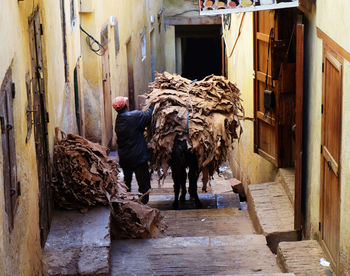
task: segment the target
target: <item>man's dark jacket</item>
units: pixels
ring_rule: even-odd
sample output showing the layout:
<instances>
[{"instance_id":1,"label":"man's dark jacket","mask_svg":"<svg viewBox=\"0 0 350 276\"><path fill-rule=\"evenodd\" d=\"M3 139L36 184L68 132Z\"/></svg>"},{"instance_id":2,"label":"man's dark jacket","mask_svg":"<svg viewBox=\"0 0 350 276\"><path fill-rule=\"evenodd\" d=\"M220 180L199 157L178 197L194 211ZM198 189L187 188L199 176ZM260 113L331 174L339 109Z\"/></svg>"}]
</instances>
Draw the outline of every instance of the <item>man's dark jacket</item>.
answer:
<instances>
[{"instance_id":1,"label":"man's dark jacket","mask_svg":"<svg viewBox=\"0 0 350 276\"><path fill-rule=\"evenodd\" d=\"M146 126L150 124L152 117L153 108L152 106L145 111L141 111L135 110L131 111L123 110L119 112L116 119L115 130L117 137L119 160L121 167L125 167L134 168L145 162L149 161L149 154L147 149L147 145L144 136L144 131Z\"/></svg>"}]
</instances>

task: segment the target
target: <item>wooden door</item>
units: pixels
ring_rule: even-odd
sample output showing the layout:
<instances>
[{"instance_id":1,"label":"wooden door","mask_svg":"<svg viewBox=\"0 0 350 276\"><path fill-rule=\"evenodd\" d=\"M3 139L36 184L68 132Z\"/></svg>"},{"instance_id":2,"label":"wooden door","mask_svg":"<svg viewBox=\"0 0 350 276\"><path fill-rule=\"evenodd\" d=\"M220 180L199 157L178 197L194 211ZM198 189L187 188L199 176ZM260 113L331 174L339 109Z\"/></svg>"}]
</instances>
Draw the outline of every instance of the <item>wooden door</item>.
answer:
<instances>
[{"instance_id":1,"label":"wooden door","mask_svg":"<svg viewBox=\"0 0 350 276\"><path fill-rule=\"evenodd\" d=\"M108 25L101 31L101 43L104 47L104 51L102 57L102 74L103 90L104 112L104 122L105 130L104 128L105 135L105 139L103 139L102 144L106 146L110 146L112 140L113 134L112 116L111 93L110 70L109 58L108 41Z\"/></svg>"},{"instance_id":2,"label":"wooden door","mask_svg":"<svg viewBox=\"0 0 350 276\"><path fill-rule=\"evenodd\" d=\"M46 97L44 81L44 74L41 37L42 33L42 27L40 23L40 17L39 12L37 9L30 18L29 21L29 27L31 58L31 64L32 68L31 72L32 78L32 86L34 99L33 108L34 127L38 174L39 188L40 195L39 196L40 221L41 237L41 243L43 247L49 232L52 215L52 204L50 188L49 150L48 143L48 131L47 124L49 120L48 114L46 110Z\"/></svg>"},{"instance_id":3,"label":"wooden door","mask_svg":"<svg viewBox=\"0 0 350 276\"><path fill-rule=\"evenodd\" d=\"M268 72L267 81L268 85L266 89L275 90L277 82L272 80L271 71L271 52L269 49L270 31L272 36L277 31L275 21L275 10L254 13L254 25L255 29L254 34L254 48L255 56L254 60L255 78L255 140L255 151L273 163L278 167L278 129L276 117L276 110L275 108L265 115L264 100L264 95L266 76ZM269 63L267 66L267 61L269 58Z\"/></svg>"},{"instance_id":4,"label":"wooden door","mask_svg":"<svg viewBox=\"0 0 350 276\"><path fill-rule=\"evenodd\" d=\"M301 230L303 222L302 203L302 170L303 148L302 138L303 134L303 88L304 81L303 83L304 51L304 26L302 23L302 19L300 16L298 22L296 26L296 109L295 132L295 180L294 221L294 226L296 230Z\"/></svg>"},{"instance_id":5,"label":"wooden door","mask_svg":"<svg viewBox=\"0 0 350 276\"><path fill-rule=\"evenodd\" d=\"M4 191L5 211L7 214L9 231L12 231L14 224L14 220L18 201L17 201L20 191L19 182L17 182L17 175L16 154L13 111L13 99L15 94L14 85L12 82L12 73L11 68L9 68L1 85L0 90L0 130L2 145L2 160L3 173Z\"/></svg>"},{"instance_id":6,"label":"wooden door","mask_svg":"<svg viewBox=\"0 0 350 276\"><path fill-rule=\"evenodd\" d=\"M340 151L341 147L342 109L342 59L334 52L325 45L324 51L323 68L323 92L322 115L322 136L321 159L321 187L322 191L321 200L321 227L322 241L332 259L333 263L337 264L339 256L339 242L340 220Z\"/></svg>"},{"instance_id":7,"label":"wooden door","mask_svg":"<svg viewBox=\"0 0 350 276\"><path fill-rule=\"evenodd\" d=\"M255 74L254 97L255 120L254 131L254 151L273 163L277 167L286 167L293 166L294 160L294 154L292 150L292 127L295 122L295 91L296 55L295 48L296 44L295 33L295 26L297 13L297 9L278 10L262 11L254 13L254 68ZM268 97L270 95L264 91L272 91L272 96ZM263 103L272 102L270 106Z\"/></svg>"}]
</instances>

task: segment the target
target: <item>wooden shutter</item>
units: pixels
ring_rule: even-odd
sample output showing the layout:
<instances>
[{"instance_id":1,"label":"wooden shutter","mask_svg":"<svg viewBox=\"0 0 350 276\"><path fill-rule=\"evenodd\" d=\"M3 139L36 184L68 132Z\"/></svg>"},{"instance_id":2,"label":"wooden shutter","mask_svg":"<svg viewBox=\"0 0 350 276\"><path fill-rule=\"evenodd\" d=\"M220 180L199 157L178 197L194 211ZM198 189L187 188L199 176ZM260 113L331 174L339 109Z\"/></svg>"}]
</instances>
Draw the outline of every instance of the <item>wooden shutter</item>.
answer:
<instances>
[{"instance_id":1,"label":"wooden shutter","mask_svg":"<svg viewBox=\"0 0 350 276\"><path fill-rule=\"evenodd\" d=\"M292 150L292 126L295 121L295 73L296 69L295 60L295 39L294 30L296 10L292 9L276 10L254 12L254 68L255 72L254 99L255 118L254 131L254 151L273 163L277 167L285 167L293 165L294 157ZM272 98L273 106L269 109L265 109L264 102L264 90L273 91L274 95ZM266 83L266 74L267 76L267 86Z\"/></svg>"},{"instance_id":2,"label":"wooden shutter","mask_svg":"<svg viewBox=\"0 0 350 276\"><path fill-rule=\"evenodd\" d=\"M255 28L254 35L255 61L254 59L255 75L255 151L276 165L278 165L278 131L275 108L264 118L265 109L264 108L264 95L266 74L268 71L267 81L268 85L267 88L271 90L276 90L277 82L272 79L271 70L272 69L271 62L271 51L268 50L270 31L276 32L277 30L275 22L275 11L271 10L271 11L254 12L254 24ZM267 61L268 57L270 62L267 69Z\"/></svg>"},{"instance_id":3,"label":"wooden shutter","mask_svg":"<svg viewBox=\"0 0 350 276\"><path fill-rule=\"evenodd\" d=\"M32 67L31 74L32 78L33 100L33 115L37 165L38 172L39 190L40 193L39 198L41 246L44 246L47 236L49 232L52 215L52 205L50 185L51 174L50 169L50 163L48 137L48 128L49 116L46 110L46 98L44 78L44 68L42 50L42 43L41 39L42 31L42 27L40 23L40 17L39 10L35 10L33 14L29 19L29 39L31 55L31 63Z\"/></svg>"},{"instance_id":4,"label":"wooden shutter","mask_svg":"<svg viewBox=\"0 0 350 276\"><path fill-rule=\"evenodd\" d=\"M9 226L10 231L13 229L15 212L17 207L17 199L20 193L19 186L17 183L16 152L15 143L14 127L13 112L13 98L15 94L14 87L11 78L11 69L9 69L1 86L0 97L0 110L1 132L3 159L4 188L5 198L5 210L8 216Z\"/></svg>"}]
</instances>

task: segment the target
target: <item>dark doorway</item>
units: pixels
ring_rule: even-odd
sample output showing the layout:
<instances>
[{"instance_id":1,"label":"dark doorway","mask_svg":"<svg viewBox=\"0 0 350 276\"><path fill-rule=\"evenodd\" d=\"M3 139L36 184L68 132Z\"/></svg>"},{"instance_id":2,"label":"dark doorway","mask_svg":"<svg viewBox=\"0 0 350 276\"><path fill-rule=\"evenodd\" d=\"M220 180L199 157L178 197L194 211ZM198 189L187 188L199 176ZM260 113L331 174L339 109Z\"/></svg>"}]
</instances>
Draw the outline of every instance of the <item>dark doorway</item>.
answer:
<instances>
[{"instance_id":1,"label":"dark doorway","mask_svg":"<svg viewBox=\"0 0 350 276\"><path fill-rule=\"evenodd\" d=\"M192 80L197 79L199 80L204 78L205 76L213 74L218 75L222 75L222 56L221 33L221 25L205 25L203 26L176 26L176 37L181 39L181 54L176 56L182 60L177 60L177 63L181 65L180 71L182 72L182 76Z\"/></svg>"},{"instance_id":2,"label":"dark doorway","mask_svg":"<svg viewBox=\"0 0 350 276\"><path fill-rule=\"evenodd\" d=\"M191 79L203 79L205 76L213 74L217 75L221 75L221 51L221 43L220 39L216 38L182 38L183 60L183 71L182 76Z\"/></svg>"}]
</instances>

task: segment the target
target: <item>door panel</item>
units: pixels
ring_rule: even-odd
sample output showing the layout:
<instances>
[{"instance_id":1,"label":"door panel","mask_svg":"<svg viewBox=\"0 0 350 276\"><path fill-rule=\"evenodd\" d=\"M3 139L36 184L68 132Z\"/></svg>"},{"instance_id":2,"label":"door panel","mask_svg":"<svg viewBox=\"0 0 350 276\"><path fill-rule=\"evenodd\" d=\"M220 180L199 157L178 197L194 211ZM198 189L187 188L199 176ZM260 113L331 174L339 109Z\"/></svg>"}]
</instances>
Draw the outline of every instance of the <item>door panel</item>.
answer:
<instances>
[{"instance_id":1,"label":"door panel","mask_svg":"<svg viewBox=\"0 0 350 276\"><path fill-rule=\"evenodd\" d=\"M47 236L49 232L52 215L52 204L50 188L49 152L48 147L48 130L47 126L48 120L48 114L46 111L46 96L44 82L44 74L41 35L40 17L38 9L36 10L29 20L29 27L31 59L32 72L33 106L34 114L33 112L35 141L36 149L39 190L40 193L39 198L41 241L41 245L44 246Z\"/></svg>"},{"instance_id":2,"label":"door panel","mask_svg":"<svg viewBox=\"0 0 350 276\"><path fill-rule=\"evenodd\" d=\"M290 9L286 10L275 10L254 12L254 69L255 73L254 94L255 124L254 122L254 151L258 153L277 167L289 167L294 165L294 155L292 149L292 127L295 122L295 63L296 55L295 51L296 45L295 32L295 28L297 9ZM272 106L266 109L264 104L265 90L273 91L272 100Z\"/></svg>"},{"instance_id":3,"label":"door panel","mask_svg":"<svg viewBox=\"0 0 350 276\"><path fill-rule=\"evenodd\" d=\"M278 158L277 154L278 144L277 133L278 129L276 123L276 119L274 109L272 109L265 115L264 100L264 91L266 87L266 74L268 70L267 89L274 90L272 84L276 85L276 82L273 82L271 75L271 48L269 52L269 38L271 29L276 30L275 17L275 11L264 11L255 13L254 17L254 21L255 30L254 34L255 52L255 60L254 65L256 74L255 83L255 112L256 110L255 119L255 151L276 165L278 165Z\"/></svg>"},{"instance_id":4,"label":"door panel","mask_svg":"<svg viewBox=\"0 0 350 276\"><path fill-rule=\"evenodd\" d=\"M322 141L322 158L321 164L322 178L322 212L323 216L322 238L324 244L333 260L333 263L337 264L339 253L339 240L340 218L340 188L339 169L341 137L342 85L342 60L337 58L336 54L325 46L324 53L323 95Z\"/></svg>"},{"instance_id":5,"label":"door panel","mask_svg":"<svg viewBox=\"0 0 350 276\"><path fill-rule=\"evenodd\" d=\"M304 195L303 191L302 182L302 164L303 156L302 158L303 150L303 90L304 80L303 76L304 56L304 26L302 23L302 17L298 17L298 23L296 27L296 105L295 140L295 191L294 222L295 230L299 230L303 228L304 223L305 211L302 207L302 196Z\"/></svg>"}]
</instances>

